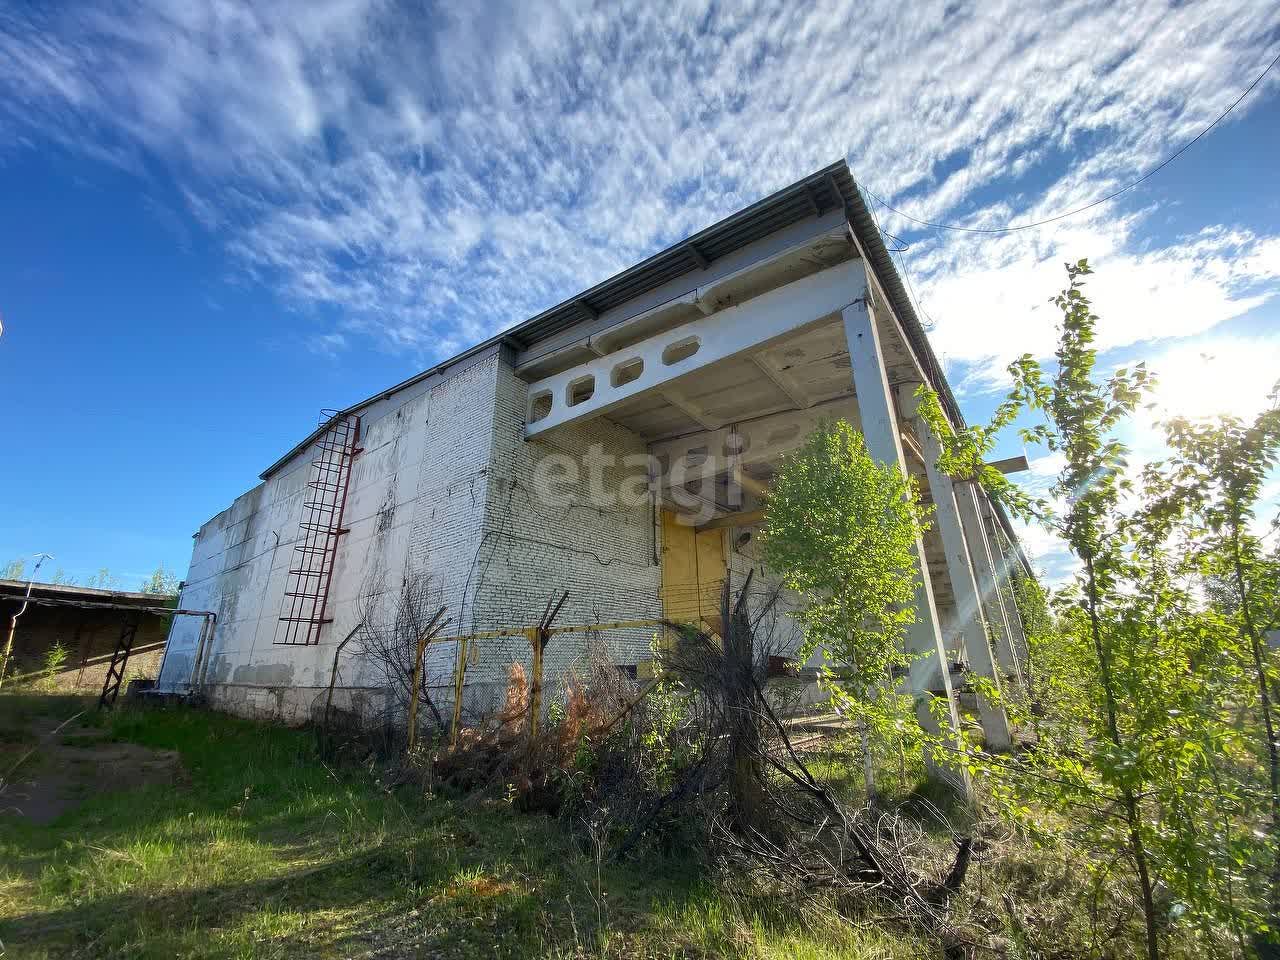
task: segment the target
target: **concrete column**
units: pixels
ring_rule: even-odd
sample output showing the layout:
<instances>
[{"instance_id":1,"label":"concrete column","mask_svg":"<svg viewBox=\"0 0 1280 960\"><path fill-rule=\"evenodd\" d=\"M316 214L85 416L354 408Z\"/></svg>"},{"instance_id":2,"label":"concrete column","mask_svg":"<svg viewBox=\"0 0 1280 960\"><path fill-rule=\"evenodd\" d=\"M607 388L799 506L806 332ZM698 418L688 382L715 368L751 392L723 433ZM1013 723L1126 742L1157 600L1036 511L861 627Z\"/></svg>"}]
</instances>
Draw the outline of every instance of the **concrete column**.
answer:
<instances>
[{"instance_id":1,"label":"concrete column","mask_svg":"<svg viewBox=\"0 0 1280 960\"><path fill-rule=\"evenodd\" d=\"M927 732L958 743L961 734L958 714L951 687L943 640L922 543L918 537L913 549L917 575L915 603L916 620L907 630L908 651L913 657L909 670L908 682L919 724ZM881 464L892 464L909 477L877 330L864 293L863 297L842 310L854 385L865 442L870 456ZM925 763L929 776L949 782L967 796L971 793L967 774L926 750ZM942 730L931 709L931 704L939 690L945 701L948 730Z\"/></svg>"},{"instance_id":2,"label":"concrete column","mask_svg":"<svg viewBox=\"0 0 1280 960\"><path fill-rule=\"evenodd\" d=\"M978 498L986 496L978 488L976 481L969 480L953 484L961 521L970 550L974 570L988 623L992 629L997 662L1005 677L1021 687L1022 679L1019 658L1015 652L1014 637L1000 585L998 553L993 550L987 535Z\"/></svg>"},{"instance_id":3,"label":"concrete column","mask_svg":"<svg viewBox=\"0 0 1280 960\"><path fill-rule=\"evenodd\" d=\"M997 565L999 587L1005 606L1010 629L1011 644L1014 656L1019 665L1024 664L1029 651L1025 631L1017 605L1013 579L1014 565L1019 562L1012 546L996 518L989 502L984 499L981 504Z\"/></svg>"},{"instance_id":4,"label":"concrete column","mask_svg":"<svg viewBox=\"0 0 1280 960\"><path fill-rule=\"evenodd\" d=\"M964 649L972 667L978 674L989 679L999 692L1000 681L993 657L982 605L951 479L936 467L937 461L942 452L941 444L926 422L917 417L912 421L925 461L929 486L935 503L934 519L945 551L947 570L955 600L956 614L955 626L963 640ZM1010 724L1002 706L979 695L978 700L979 715L988 749L1000 751L1008 749L1012 742Z\"/></svg>"}]
</instances>

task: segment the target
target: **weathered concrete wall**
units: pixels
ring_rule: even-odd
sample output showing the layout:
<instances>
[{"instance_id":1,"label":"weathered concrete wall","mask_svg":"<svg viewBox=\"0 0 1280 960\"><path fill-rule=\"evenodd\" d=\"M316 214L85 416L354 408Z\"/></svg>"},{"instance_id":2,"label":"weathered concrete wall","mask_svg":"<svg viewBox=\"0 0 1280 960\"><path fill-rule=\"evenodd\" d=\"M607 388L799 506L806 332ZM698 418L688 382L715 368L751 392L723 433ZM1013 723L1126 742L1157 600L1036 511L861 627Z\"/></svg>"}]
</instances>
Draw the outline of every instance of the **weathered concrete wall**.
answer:
<instances>
[{"instance_id":1,"label":"weathered concrete wall","mask_svg":"<svg viewBox=\"0 0 1280 960\"><path fill-rule=\"evenodd\" d=\"M450 604L461 556L469 558L471 543L478 539L485 494L483 483L490 445L496 357L486 358L437 383L426 382L379 400L362 410L362 452L354 461L344 521L350 532L339 540L327 613L335 621L325 626L318 645L288 646L275 644L283 595L294 554L314 446L204 525L196 536L188 579L180 601L186 608L215 610L219 616L207 673L211 698L235 711L300 720L329 680L335 648L359 618L362 597L390 599L398 594L405 572L415 568L431 575L442 590L442 602ZM174 689L190 678L200 624L181 622L174 632L161 686ZM339 687L365 688L372 680L368 666L359 657L342 656Z\"/></svg>"},{"instance_id":2,"label":"weathered concrete wall","mask_svg":"<svg viewBox=\"0 0 1280 960\"><path fill-rule=\"evenodd\" d=\"M299 725L307 723L322 710L327 698L327 687L254 685L238 683L210 683L205 689L205 694L219 709L248 718ZM369 718L384 716L388 705L386 689L361 687L336 687L331 707L336 711L345 711Z\"/></svg>"},{"instance_id":3,"label":"weathered concrete wall","mask_svg":"<svg viewBox=\"0 0 1280 960\"><path fill-rule=\"evenodd\" d=\"M358 620L363 602L394 604L405 575L425 575L451 619L446 635L536 624L552 594L570 592L557 624L661 617L660 535L647 493L646 444L641 437L603 418L566 426L543 438L523 439L527 387L504 355L494 354L443 380L381 399L362 411L362 451L354 463L344 523L352 531L339 541L328 611L335 621L325 627L317 646L284 646L274 643L313 453L309 450L201 527L180 606L217 611L218 625L210 652L207 693L216 704L239 714L302 723L327 688L336 645ZM528 643L521 637L478 641L468 672L468 709L486 709L501 701L512 662L530 666ZM351 646L342 658L335 702L365 711L386 707L375 670ZM200 623L182 620L174 629L161 686L174 689L190 678ZM556 637L547 650L544 670L549 704L587 645L584 634ZM762 571L757 542L737 543L753 527L726 530L728 564L736 584L754 567L759 592L776 578ZM449 708L456 647L446 642L430 647L426 672L442 710ZM630 665L649 658L653 629L609 631L604 638L615 661ZM540 464L552 456L576 465L576 477L559 474L549 503L539 476ZM776 621L777 643L791 651L798 641L784 602Z\"/></svg>"},{"instance_id":4,"label":"weathered concrete wall","mask_svg":"<svg viewBox=\"0 0 1280 960\"><path fill-rule=\"evenodd\" d=\"M645 495L644 440L604 420L572 427L540 442L523 440L525 387L506 359L494 355L419 393L382 401L363 411L363 453L355 460L345 522L350 529L338 548L329 609L334 619L315 646L281 646L273 643L310 468L309 457L301 457L203 526L197 537L182 606L216 611L220 617L210 655L208 695L225 708L248 715L302 722L327 685L336 645L357 620L362 596L393 605L405 574L425 574L452 618L447 633L529 625L537 621L551 593L568 589L571 596L557 622L652 618L661 614L652 512ZM530 662L527 642L481 641L468 682L474 700L501 697L512 661ZM539 495L534 473L547 454L567 455L583 467L578 482L557 487L566 502L549 506ZM180 624L175 632L162 684L172 688L190 676L199 624ZM561 637L548 649L545 674L550 689L584 650L584 636ZM440 689L441 707L447 707L456 649L451 643L432 646L427 665L428 681ZM651 630L614 631L607 638L618 661L632 664L648 656ZM344 654L338 688L368 689L375 679L367 663ZM602 457L616 457L593 486L589 470ZM609 502L625 483L631 485L629 503Z\"/></svg>"}]
</instances>

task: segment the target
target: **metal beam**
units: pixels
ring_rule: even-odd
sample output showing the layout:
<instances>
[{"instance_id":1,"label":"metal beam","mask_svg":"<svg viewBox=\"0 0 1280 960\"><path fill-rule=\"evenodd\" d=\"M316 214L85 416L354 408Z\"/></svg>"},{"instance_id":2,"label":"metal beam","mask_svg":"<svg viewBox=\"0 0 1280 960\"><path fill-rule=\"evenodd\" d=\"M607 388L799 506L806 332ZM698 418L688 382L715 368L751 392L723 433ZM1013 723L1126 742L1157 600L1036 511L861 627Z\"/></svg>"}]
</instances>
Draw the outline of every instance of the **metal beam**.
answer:
<instances>
[{"instance_id":1,"label":"metal beam","mask_svg":"<svg viewBox=\"0 0 1280 960\"><path fill-rule=\"evenodd\" d=\"M1029 463L1026 454L994 461L988 462L987 466L993 467L1001 473L1006 475L1010 474L1023 472L1029 469Z\"/></svg>"},{"instance_id":2,"label":"metal beam","mask_svg":"<svg viewBox=\"0 0 1280 960\"><path fill-rule=\"evenodd\" d=\"M735 526L748 526L759 522L764 519L766 510L761 509L747 511L737 511L716 517L706 523L696 526L695 530L699 532Z\"/></svg>"}]
</instances>

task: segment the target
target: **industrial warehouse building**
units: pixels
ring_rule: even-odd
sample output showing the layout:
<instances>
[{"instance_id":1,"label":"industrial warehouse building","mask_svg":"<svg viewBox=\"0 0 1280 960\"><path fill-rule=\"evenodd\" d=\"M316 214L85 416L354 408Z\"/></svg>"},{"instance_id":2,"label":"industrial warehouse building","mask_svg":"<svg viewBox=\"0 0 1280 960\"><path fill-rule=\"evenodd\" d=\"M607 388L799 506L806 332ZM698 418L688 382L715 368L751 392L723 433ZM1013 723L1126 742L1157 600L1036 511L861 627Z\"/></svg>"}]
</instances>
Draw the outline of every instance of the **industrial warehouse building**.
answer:
<instances>
[{"instance_id":1,"label":"industrial warehouse building","mask_svg":"<svg viewBox=\"0 0 1280 960\"><path fill-rule=\"evenodd\" d=\"M950 664L958 659L1003 682L1017 679L1022 636L1008 583L1010 566L1022 561L1007 520L972 483L954 483L932 470L936 441L912 416L912 392L922 381L936 388L953 423L962 417L852 176L842 160L464 353L354 406L326 415L318 428L261 475L261 482L200 528L179 606L218 615L210 637L195 617L174 620L159 687L180 692L196 687L225 710L302 721L333 678L336 648L374 602L393 603L407 578L426 578L451 621L443 636L526 627L538 623L553 595L569 594L558 623L693 619L715 630L721 583L772 581L752 538L773 470L821 418L843 417L863 431L872 455L916 475L938 513L919 550L925 561L910 644L922 656L911 666L910 688L922 698L953 695ZM502 689L516 646L494 637L468 649L465 697L491 697ZM336 696L356 709L375 709L384 691L355 643L342 658ZM610 653L619 664L644 669L654 630L635 625L606 631ZM447 702L457 651L446 641L429 649L426 672ZM544 669L550 689L582 653L582 639L549 645ZM1004 715L984 708L983 727L994 745L1009 738ZM776 626L792 649L799 640L784 614Z\"/></svg>"}]
</instances>

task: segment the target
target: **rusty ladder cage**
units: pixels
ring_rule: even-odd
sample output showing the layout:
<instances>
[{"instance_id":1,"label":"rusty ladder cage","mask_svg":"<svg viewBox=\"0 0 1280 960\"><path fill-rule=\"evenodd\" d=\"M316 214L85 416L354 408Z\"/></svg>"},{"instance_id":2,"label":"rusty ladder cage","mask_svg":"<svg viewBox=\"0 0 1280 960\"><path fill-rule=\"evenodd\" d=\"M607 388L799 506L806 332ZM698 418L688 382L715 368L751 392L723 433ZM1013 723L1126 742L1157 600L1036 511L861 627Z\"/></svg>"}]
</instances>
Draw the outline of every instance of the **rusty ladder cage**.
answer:
<instances>
[{"instance_id":1,"label":"rusty ladder cage","mask_svg":"<svg viewBox=\"0 0 1280 960\"><path fill-rule=\"evenodd\" d=\"M323 410L320 425L326 428L317 445L317 455L312 461L312 478L307 482L308 493L300 523L300 538L294 549L294 561L288 572L274 644L282 645L309 645L318 643L321 628L332 619L325 616L339 538L349 531L342 526L353 460L358 453L361 421L358 415L343 416L339 410Z\"/></svg>"}]
</instances>

